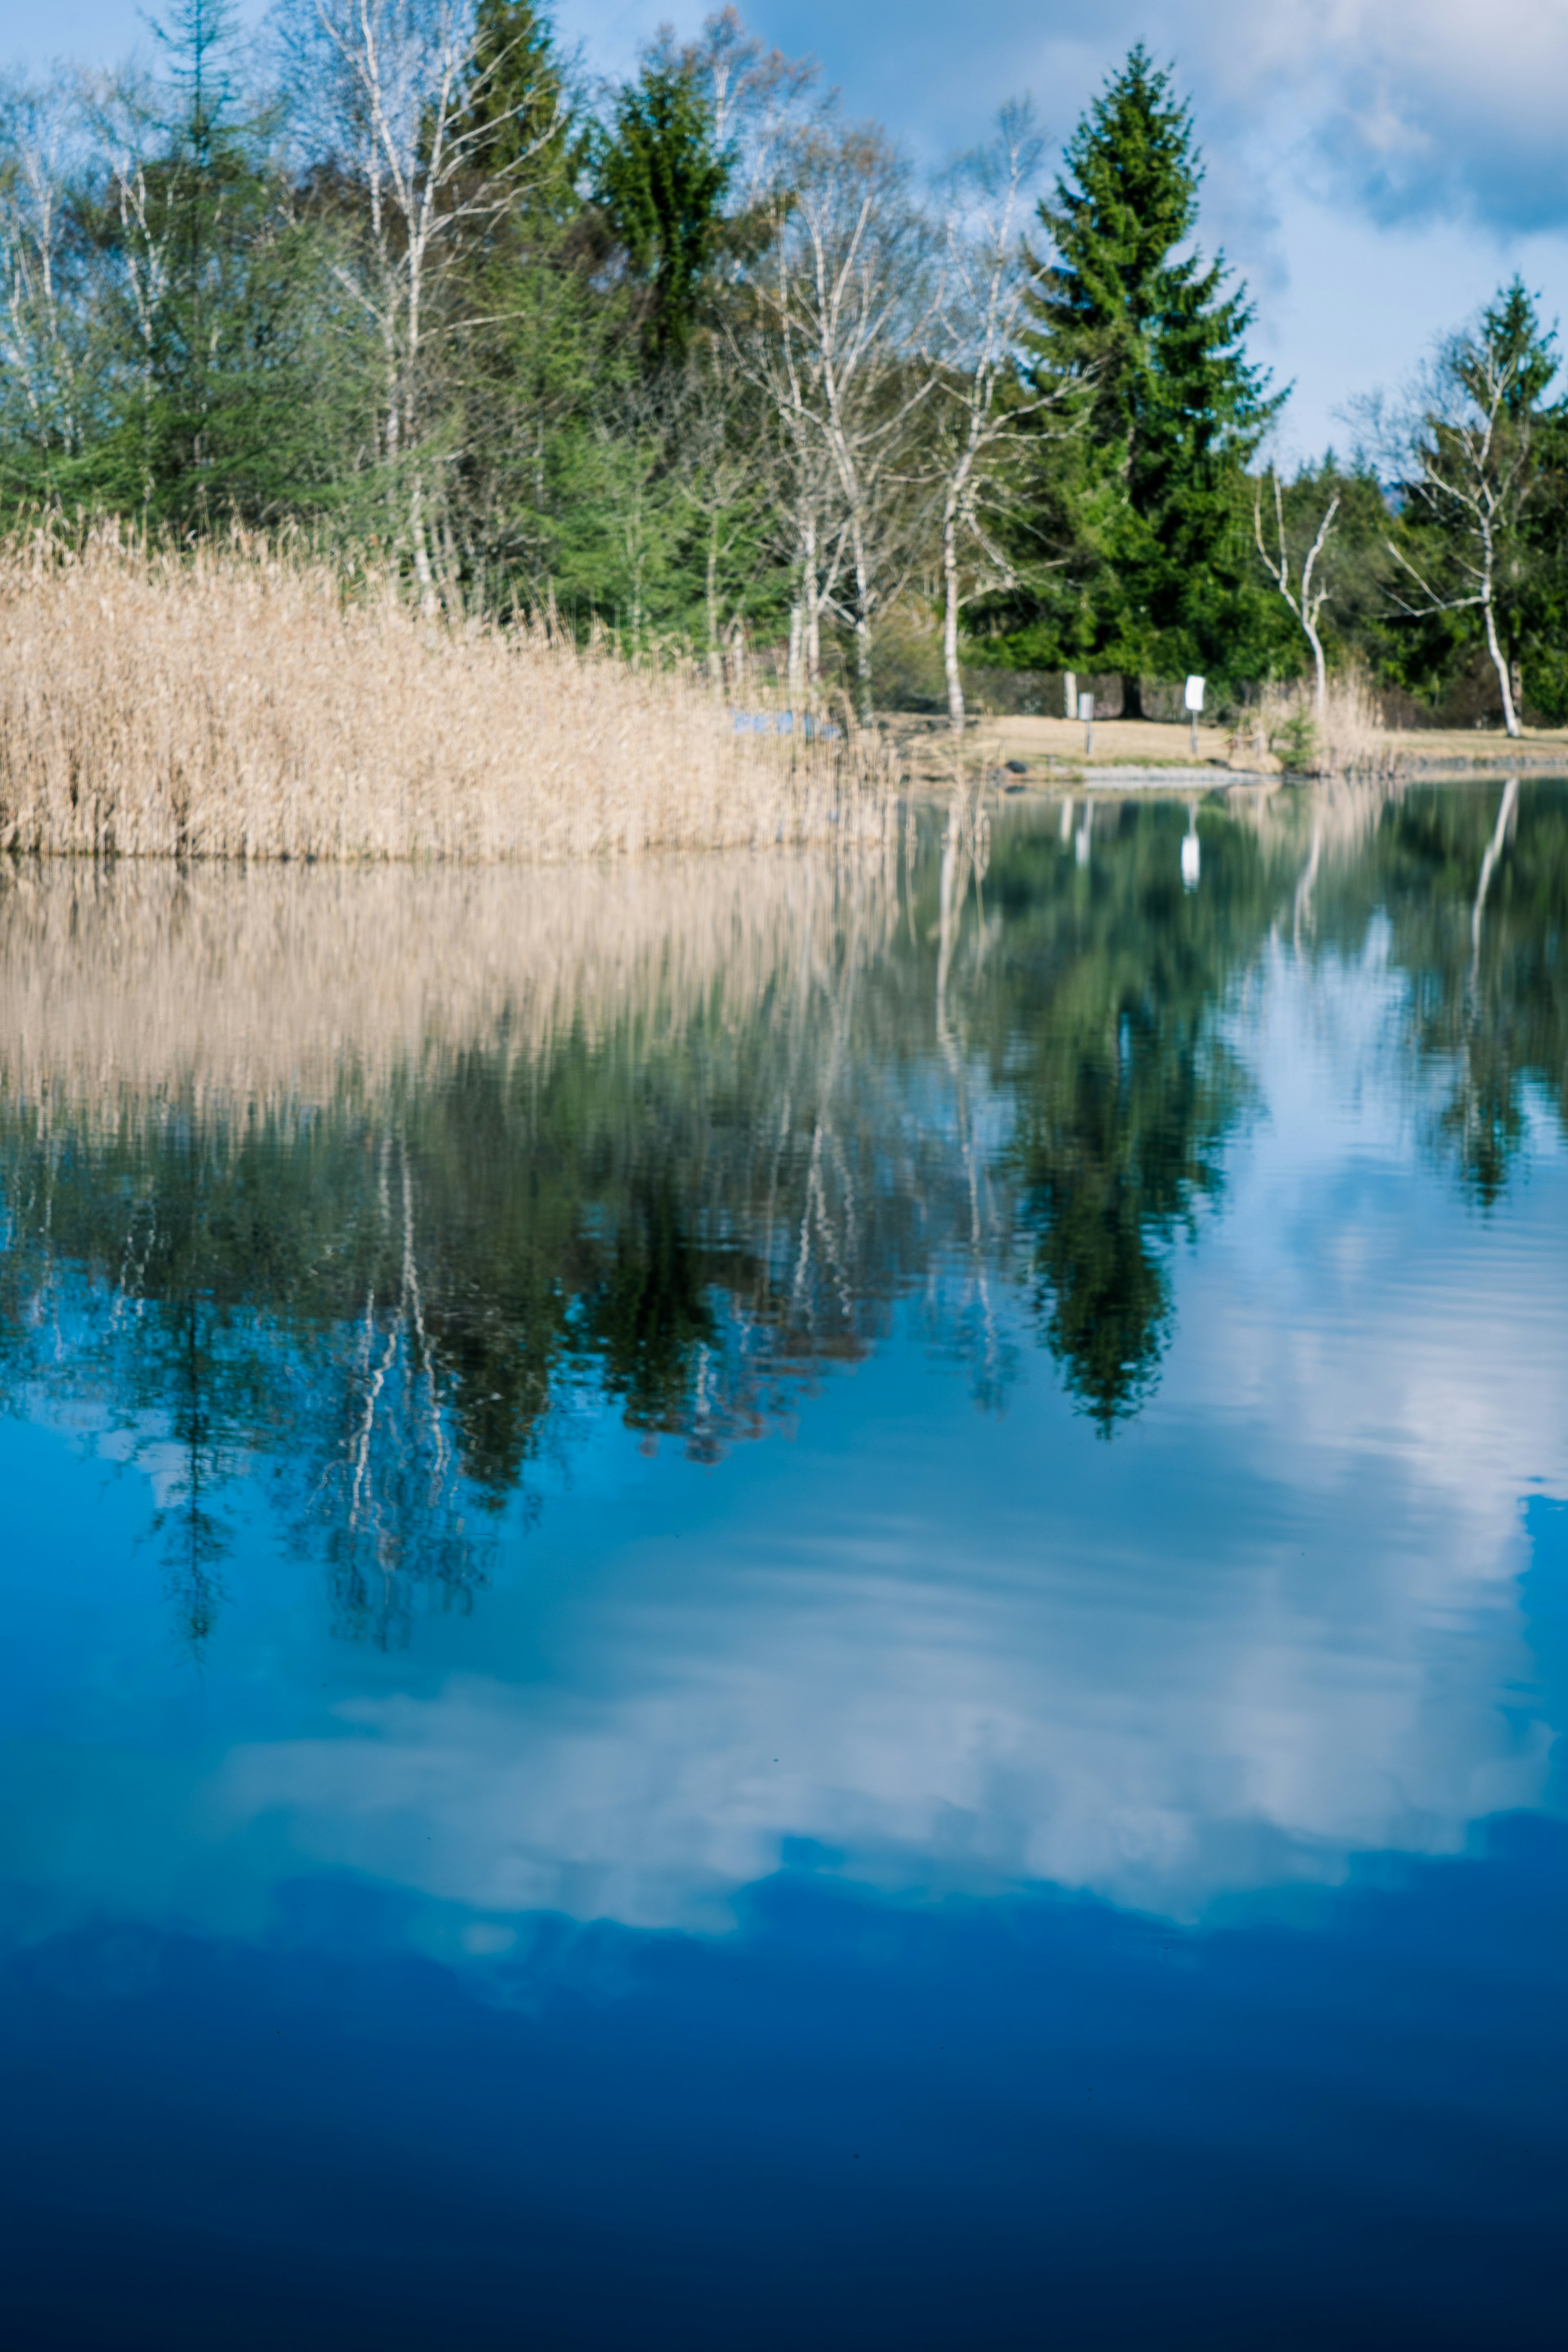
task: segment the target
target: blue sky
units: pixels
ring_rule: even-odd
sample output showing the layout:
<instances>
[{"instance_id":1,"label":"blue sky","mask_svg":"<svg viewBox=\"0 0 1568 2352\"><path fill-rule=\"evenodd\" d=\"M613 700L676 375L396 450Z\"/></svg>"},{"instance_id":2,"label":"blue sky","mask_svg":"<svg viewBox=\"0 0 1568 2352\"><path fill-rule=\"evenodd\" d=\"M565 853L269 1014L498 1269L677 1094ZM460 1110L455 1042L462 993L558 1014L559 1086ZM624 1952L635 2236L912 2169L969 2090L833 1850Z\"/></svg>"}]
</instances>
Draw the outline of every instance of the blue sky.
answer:
<instances>
[{"instance_id":1,"label":"blue sky","mask_svg":"<svg viewBox=\"0 0 1568 2352\"><path fill-rule=\"evenodd\" d=\"M1287 456L1350 437L1335 413L1360 392L1396 386L1439 330L1459 323L1517 268L1552 316L1568 313L1568 152L1560 134L1561 93L1568 87L1568 0L973 0L959 13L935 0L756 0L744 13L756 28L791 54L815 53L854 111L876 115L933 163L980 137L998 103L1028 89L1050 134L1063 138L1107 71L1138 37L1177 64L1209 162L1202 241L1222 245L1247 278L1258 304L1256 351L1295 392L1280 434ZM146 37L131 0L64 0L26 17L12 0L2 55L110 59ZM560 0L559 31L603 70L624 68L661 19L690 31L709 10L702 0Z\"/></svg>"}]
</instances>

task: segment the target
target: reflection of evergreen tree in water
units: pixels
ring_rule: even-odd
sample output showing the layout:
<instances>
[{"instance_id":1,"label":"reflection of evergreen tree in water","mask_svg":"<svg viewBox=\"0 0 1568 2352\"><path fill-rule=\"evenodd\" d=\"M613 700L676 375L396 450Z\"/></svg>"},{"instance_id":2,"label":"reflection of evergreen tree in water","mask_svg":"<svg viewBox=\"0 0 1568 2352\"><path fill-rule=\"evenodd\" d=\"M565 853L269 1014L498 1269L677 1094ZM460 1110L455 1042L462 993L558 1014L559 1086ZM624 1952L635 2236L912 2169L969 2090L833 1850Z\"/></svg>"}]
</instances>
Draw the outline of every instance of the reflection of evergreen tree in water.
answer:
<instances>
[{"instance_id":1,"label":"reflection of evergreen tree in water","mask_svg":"<svg viewBox=\"0 0 1568 2352\"><path fill-rule=\"evenodd\" d=\"M167 1527L184 1532L192 1629L210 1623L223 1533L209 1499L246 1454L270 1460L300 1545L325 1553L341 1622L384 1640L405 1622L416 1594L464 1606L487 1570L485 1511L514 1495L548 1430L552 1402L588 1378L647 1433L677 1433L704 1458L785 1410L790 1389L826 1356L859 1350L890 1290L915 1266L941 1187L941 1139L887 1154L889 1128L843 1033L852 995L843 963L799 986L786 973L756 1022L697 1015L677 1036L648 1043L635 1014L591 1044L576 1034L518 1053L503 1032L367 1092L350 1072L335 1101L286 1119L142 1100L58 1144L47 1114L0 1103L8 1246L0 1257L0 1330L16 1382L41 1381L55 1399L112 1398L146 1450L179 1435L189 1469ZM69 1344L46 1357L27 1334L64 1316Z\"/></svg>"},{"instance_id":2,"label":"reflection of evergreen tree in water","mask_svg":"<svg viewBox=\"0 0 1568 2352\"><path fill-rule=\"evenodd\" d=\"M674 1171L668 1168L640 1177L625 1217L616 1229L609 1266L585 1303L583 1331L601 1360L605 1383L610 1392L625 1400L627 1423L654 1433L678 1428L686 1411L694 1351L711 1345L716 1335L704 1261L686 1231Z\"/></svg>"},{"instance_id":3,"label":"reflection of evergreen tree in water","mask_svg":"<svg viewBox=\"0 0 1568 2352\"><path fill-rule=\"evenodd\" d=\"M304 1542L325 1528L336 1604L346 1623L385 1638L405 1614L411 1580L462 1600L484 1573L484 1547L464 1532L432 1357L410 1293L410 1229L393 1234L386 1148L377 1156L323 1152L318 1135L286 1139L264 1121L235 1129L174 1110L149 1122L123 1119L110 1139L62 1148L37 1115L16 1122L5 1138L11 1244L0 1256L0 1329L16 1381L43 1383L57 1402L94 1404L156 1477L163 1496L154 1517L184 1630L197 1646L213 1628L234 1529L217 1499L247 1462L270 1463ZM26 1344L43 1318L54 1328L47 1351ZM369 1199L344 1179L370 1162Z\"/></svg>"},{"instance_id":4,"label":"reflection of evergreen tree in water","mask_svg":"<svg viewBox=\"0 0 1568 2352\"><path fill-rule=\"evenodd\" d=\"M1052 1343L1075 1390L1107 1427L1146 1390L1169 1312L1161 1247L1208 1165L1237 1088L1204 1024L1235 952L1258 936L1251 914L1236 929L1226 851L1210 851L1223 911L1184 898L1178 877L1182 811L1142 809L1102 835L1088 868L1028 826L1004 842L984 888L927 856L895 928L857 898L833 950L784 963L743 1020L697 1004L678 1027L650 1039L635 1008L591 1041L574 1032L521 1051L502 1028L371 1087L353 1074L310 1113L225 1115L171 1101L131 1104L114 1127L59 1142L39 1115L1 1114L13 1242L4 1259L5 1325L14 1354L44 1295L70 1287L72 1381L180 1437L190 1470L168 1532L182 1532L191 1626L210 1622L224 1534L214 1503L226 1471L243 1457L270 1460L300 1543L326 1555L342 1622L385 1640L405 1622L416 1594L462 1607L487 1572L487 1513L523 1487L559 1399L596 1386L647 1435L673 1434L702 1459L777 1419L823 1365L866 1350L900 1294L918 1286L939 1339L972 1364L977 1396L997 1399L1010 1372L995 1295L1012 1257L1013 1187L1021 1198ZM1013 1104L1017 1139L999 1169L995 1143ZM958 1127L930 1089L943 1070Z\"/></svg>"},{"instance_id":5,"label":"reflection of evergreen tree in water","mask_svg":"<svg viewBox=\"0 0 1568 2352\"><path fill-rule=\"evenodd\" d=\"M154 1531L163 1537L165 1565L182 1631L192 1648L198 1652L213 1629L222 1594L220 1570L232 1544L231 1529L208 1497L222 1489L227 1469L219 1378L205 1335L203 1312L197 1300L185 1300L169 1323L166 1342L173 1377L165 1385L173 1393L169 1438L183 1458L181 1473L154 1517Z\"/></svg>"},{"instance_id":6,"label":"reflection of evergreen tree in water","mask_svg":"<svg viewBox=\"0 0 1568 2352\"><path fill-rule=\"evenodd\" d=\"M993 967L990 1025L996 1072L1016 1100L1016 1126L1009 1158L1048 1341L1073 1391L1107 1435L1148 1396L1163 1349L1172 1308L1164 1255L1197 1199L1218 1190L1218 1149L1246 1104L1247 1081L1218 1036L1215 1017L1233 977L1253 956L1277 909L1280 887L1254 839L1224 821L1204 828L1202 890L1183 890L1179 854L1187 812L1170 803L1122 803L1064 826L1060 839L1027 833L995 861L986 888L1005 913Z\"/></svg>"},{"instance_id":7,"label":"reflection of evergreen tree in water","mask_svg":"<svg viewBox=\"0 0 1568 2352\"><path fill-rule=\"evenodd\" d=\"M117 1150L107 1171L71 1138L35 1126L31 1151L12 1158L27 1171L22 1184L5 1186L13 1214L10 1245L0 1256L0 1332L7 1357L26 1356L20 1341L41 1313L49 1318L50 1351L58 1367L68 1362L76 1398L102 1413L107 1433L150 1461L160 1498L152 1521L182 1633L198 1649L215 1623L234 1531L220 1500L243 1463L269 1381L268 1366L231 1317L222 1267L245 1222L244 1204L215 1192L209 1139L189 1122L175 1122L157 1184L137 1180ZM96 1243L113 1283L70 1296L62 1318L58 1278L92 1253ZM94 1235L84 1252L83 1213L89 1202ZM37 1358L16 1370L37 1374ZM29 1225L37 1246L25 1245Z\"/></svg>"}]
</instances>

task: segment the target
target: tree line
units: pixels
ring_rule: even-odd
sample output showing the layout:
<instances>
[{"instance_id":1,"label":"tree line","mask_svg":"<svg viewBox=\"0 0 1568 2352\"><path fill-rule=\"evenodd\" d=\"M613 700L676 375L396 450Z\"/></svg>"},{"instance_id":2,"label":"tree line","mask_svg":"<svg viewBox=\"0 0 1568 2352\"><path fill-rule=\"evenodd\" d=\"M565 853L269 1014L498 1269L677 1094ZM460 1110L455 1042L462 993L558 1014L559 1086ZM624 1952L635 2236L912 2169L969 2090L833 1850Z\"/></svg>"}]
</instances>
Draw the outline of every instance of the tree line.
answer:
<instances>
[{"instance_id":1,"label":"tree line","mask_svg":"<svg viewBox=\"0 0 1568 2352\"><path fill-rule=\"evenodd\" d=\"M1004 106L987 144L927 184L878 125L851 121L813 66L770 50L726 7L689 43L662 33L624 85L593 84L534 0L279 0L259 38L242 43L227 0L173 0L150 69L9 81L0 92L0 499L14 519L44 503L120 513L176 536L247 526L370 553L435 618L527 612L610 635L634 660L688 654L736 688L761 659L799 708L843 687L859 709L922 698L963 724L965 674L980 667L1121 676L1123 709L1141 711L1145 683L1203 671L1221 699L1257 681L1360 667L1414 716L1568 720L1568 425L1552 333L1517 278L1435 352L1406 398L1363 407L1352 449L1281 474L1268 454L1287 398L1247 349L1255 313L1244 285L1198 242L1202 154L1174 75L1136 47L1079 121L1047 187L1043 140L1026 103Z\"/></svg>"}]
</instances>

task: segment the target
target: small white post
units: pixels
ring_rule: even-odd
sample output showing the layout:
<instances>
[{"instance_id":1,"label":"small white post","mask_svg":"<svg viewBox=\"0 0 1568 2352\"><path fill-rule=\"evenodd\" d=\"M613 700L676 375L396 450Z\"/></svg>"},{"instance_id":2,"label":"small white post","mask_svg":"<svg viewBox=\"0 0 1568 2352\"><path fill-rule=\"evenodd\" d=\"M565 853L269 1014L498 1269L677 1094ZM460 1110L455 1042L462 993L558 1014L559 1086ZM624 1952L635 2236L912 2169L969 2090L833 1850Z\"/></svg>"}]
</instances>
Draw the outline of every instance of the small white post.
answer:
<instances>
[{"instance_id":1,"label":"small white post","mask_svg":"<svg viewBox=\"0 0 1568 2352\"><path fill-rule=\"evenodd\" d=\"M1078 716L1085 726L1086 732L1085 748L1086 757L1093 755L1093 724L1095 709L1095 698L1092 693L1084 692L1078 696Z\"/></svg>"},{"instance_id":2,"label":"small white post","mask_svg":"<svg viewBox=\"0 0 1568 2352\"><path fill-rule=\"evenodd\" d=\"M1198 715L1204 708L1205 678L1197 675L1189 675L1185 681L1184 702L1189 716L1191 753L1195 758L1198 751L1197 728Z\"/></svg>"}]
</instances>

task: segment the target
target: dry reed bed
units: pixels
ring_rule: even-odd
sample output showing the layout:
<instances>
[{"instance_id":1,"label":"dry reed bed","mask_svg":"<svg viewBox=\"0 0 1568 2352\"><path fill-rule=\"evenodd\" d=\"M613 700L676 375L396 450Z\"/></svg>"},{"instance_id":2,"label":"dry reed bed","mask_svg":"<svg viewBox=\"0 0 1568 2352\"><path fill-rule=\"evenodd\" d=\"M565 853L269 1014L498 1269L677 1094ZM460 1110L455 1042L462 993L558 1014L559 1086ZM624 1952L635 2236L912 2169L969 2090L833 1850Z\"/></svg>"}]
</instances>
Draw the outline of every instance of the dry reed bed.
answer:
<instances>
[{"instance_id":1,"label":"dry reed bed","mask_svg":"<svg viewBox=\"0 0 1568 2352\"><path fill-rule=\"evenodd\" d=\"M1305 763L1307 772L1321 776L1392 777L1402 770L1408 753L1408 738L1384 730L1380 709L1367 677L1353 670L1330 677L1323 707L1320 710L1310 681L1267 687L1251 723L1258 751L1279 750L1281 739L1295 723L1302 727L1310 750Z\"/></svg>"},{"instance_id":2,"label":"dry reed bed","mask_svg":"<svg viewBox=\"0 0 1568 2352\"><path fill-rule=\"evenodd\" d=\"M601 649L584 652L542 628L431 627L372 583L356 600L328 564L240 541L184 554L155 551L105 523L74 539L57 524L0 541L0 847L63 854L380 860L408 857L544 863L651 849L732 847L882 835L891 822L892 774L875 746L735 733L729 713L689 675L637 670Z\"/></svg>"},{"instance_id":3,"label":"dry reed bed","mask_svg":"<svg viewBox=\"0 0 1568 2352\"><path fill-rule=\"evenodd\" d=\"M0 873L0 1094L41 1118L101 1134L188 1110L284 1122L348 1097L381 1097L412 1073L438 1074L464 1048L481 1044L540 1063L562 1036L631 1034L639 1051L683 1035L694 1019L738 1029L766 1007L774 1020L799 1015L885 944L899 904L892 862L876 854L664 857L531 873L506 867L310 866L28 860Z\"/></svg>"}]
</instances>

